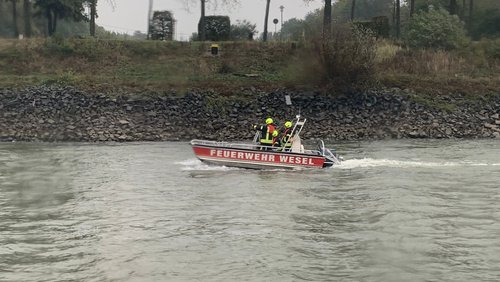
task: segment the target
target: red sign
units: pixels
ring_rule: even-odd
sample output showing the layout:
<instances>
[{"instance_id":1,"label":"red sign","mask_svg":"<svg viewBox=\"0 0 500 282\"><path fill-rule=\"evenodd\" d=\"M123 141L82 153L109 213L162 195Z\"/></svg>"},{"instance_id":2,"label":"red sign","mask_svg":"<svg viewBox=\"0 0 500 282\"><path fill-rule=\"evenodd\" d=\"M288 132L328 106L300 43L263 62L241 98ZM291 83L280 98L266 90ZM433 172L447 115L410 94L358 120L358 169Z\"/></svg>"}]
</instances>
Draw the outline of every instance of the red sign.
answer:
<instances>
[{"instance_id":1,"label":"red sign","mask_svg":"<svg viewBox=\"0 0 500 282\"><path fill-rule=\"evenodd\" d=\"M323 167L324 157L320 156L310 156L306 155L290 154L266 151L259 152L257 151L247 151L228 148L210 148L193 146L193 150L198 157L225 160L239 160L243 162L262 163L273 163L297 166L316 167Z\"/></svg>"}]
</instances>

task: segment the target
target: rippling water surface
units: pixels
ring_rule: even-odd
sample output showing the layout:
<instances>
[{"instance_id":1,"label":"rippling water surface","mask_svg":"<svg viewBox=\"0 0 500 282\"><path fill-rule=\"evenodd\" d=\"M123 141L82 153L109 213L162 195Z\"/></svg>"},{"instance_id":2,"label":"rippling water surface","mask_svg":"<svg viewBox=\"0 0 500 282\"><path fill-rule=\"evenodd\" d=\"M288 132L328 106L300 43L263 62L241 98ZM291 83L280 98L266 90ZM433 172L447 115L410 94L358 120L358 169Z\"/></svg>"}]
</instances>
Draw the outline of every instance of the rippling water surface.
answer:
<instances>
[{"instance_id":1,"label":"rippling water surface","mask_svg":"<svg viewBox=\"0 0 500 282\"><path fill-rule=\"evenodd\" d=\"M0 144L0 281L97 281L122 280L159 281L302 281L500 281L500 141L404 141L345 143L339 145L338 150L346 160L341 166L317 171L258 171L206 166L196 160L187 143L85 144Z\"/></svg>"}]
</instances>

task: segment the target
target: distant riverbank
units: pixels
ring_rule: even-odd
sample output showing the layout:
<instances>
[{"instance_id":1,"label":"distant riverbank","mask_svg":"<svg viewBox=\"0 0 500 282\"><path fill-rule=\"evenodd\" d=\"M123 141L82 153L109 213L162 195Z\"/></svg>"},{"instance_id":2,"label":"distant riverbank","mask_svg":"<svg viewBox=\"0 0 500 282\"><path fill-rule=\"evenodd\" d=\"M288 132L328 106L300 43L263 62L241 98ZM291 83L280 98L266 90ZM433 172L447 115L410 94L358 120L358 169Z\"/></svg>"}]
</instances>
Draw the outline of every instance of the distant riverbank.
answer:
<instances>
[{"instance_id":1,"label":"distant riverbank","mask_svg":"<svg viewBox=\"0 0 500 282\"><path fill-rule=\"evenodd\" d=\"M167 141L199 138L217 140L242 140L253 138L252 124L261 122L270 115L281 125L285 120L292 119L298 112L309 121L303 135L306 139L319 138L335 140L356 140L410 138L500 138L500 95L490 95L475 99L454 95L442 95L424 99L408 90L396 89L380 89L334 96L311 91L293 91L282 89L271 92L265 92L254 88L244 89L236 95L228 96L201 90L190 90L184 96L175 93L125 94L116 95L88 93L72 87L41 86L22 89L0 88L0 141L82 141L86 142L131 141ZM293 102L293 107L285 106L284 94L289 94Z\"/></svg>"}]
</instances>

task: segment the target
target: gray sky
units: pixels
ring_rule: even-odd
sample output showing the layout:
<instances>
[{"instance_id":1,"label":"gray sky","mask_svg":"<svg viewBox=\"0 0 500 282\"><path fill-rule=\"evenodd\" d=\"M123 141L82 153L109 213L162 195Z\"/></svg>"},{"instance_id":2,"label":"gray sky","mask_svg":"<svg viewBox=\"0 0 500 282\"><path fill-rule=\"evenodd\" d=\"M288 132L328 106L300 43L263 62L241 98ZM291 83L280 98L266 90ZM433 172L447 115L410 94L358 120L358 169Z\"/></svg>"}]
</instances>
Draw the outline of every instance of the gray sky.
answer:
<instances>
[{"instance_id":1,"label":"gray sky","mask_svg":"<svg viewBox=\"0 0 500 282\"><path fill-rule=\"evenodd\" d=\"M100 0L98 6L98 15L97 24L103 26L105 29L118 32L132 34L136 29L145 32L147 28L147 16L149 0L115 0L116 6L114 11L107 0ZM197 30L197 25L200 15L200 11L199 0L154 0L154 10L168 10L172 11L177 22L175 40L188 40L191 34ZM257 29L259 33L263 31L265 8L266 4L266 0L240 0L240 4L233 7L218 6L218 7L208 4L206 14L209 15L228 15L231 19L231 23L236 23L236 20L247 20L257 25ZM280 11L279 6L283 5L285 7L283 15L284 21L291 18L303 18L309 12L321 7L323 1L315 1L307 5L303 0L271 0L269 20L269 31L274 31L274 25L271 21L275 18L280 19ZM189 7L184 3L190 2ZM279 32L280 23L277 26Z\"/></svg>"}]
</instances>

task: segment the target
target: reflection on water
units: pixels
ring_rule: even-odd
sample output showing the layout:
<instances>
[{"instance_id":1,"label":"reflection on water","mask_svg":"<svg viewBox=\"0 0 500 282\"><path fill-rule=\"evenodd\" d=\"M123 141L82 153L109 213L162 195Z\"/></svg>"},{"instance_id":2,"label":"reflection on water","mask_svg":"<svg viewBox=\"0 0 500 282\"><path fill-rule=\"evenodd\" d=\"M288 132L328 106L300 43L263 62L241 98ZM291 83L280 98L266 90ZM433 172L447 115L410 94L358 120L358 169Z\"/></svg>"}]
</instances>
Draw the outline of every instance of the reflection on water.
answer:
<instances>
[{"instance_id":1,"label":"reflection on water","mask_svg":"<svg viewBox=\"0 0 500 282\"><path fill-rule=\"evenodd\" d=\"M207 166L194 159L189 147L185 143L87 144L0 144L0 281L133 280L283 281L298 280L327 281L337 280L356 281L497 281L500 276L500 205L500 168L499 163L500 145L493 141L393 141L383 142L340 144L339 152L347 159L341 166L323 170L286 171L259 171Z\"/></svg>"}]
</instances>

